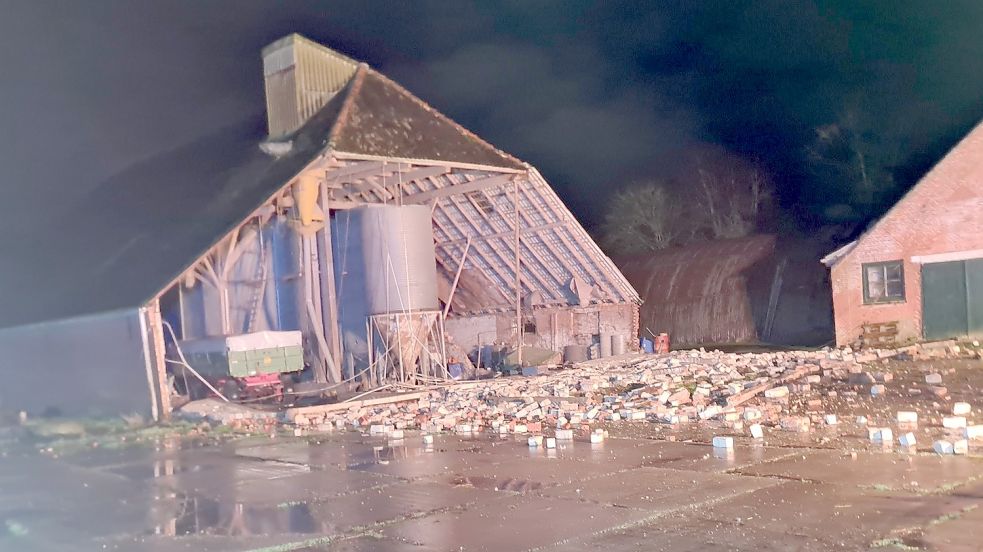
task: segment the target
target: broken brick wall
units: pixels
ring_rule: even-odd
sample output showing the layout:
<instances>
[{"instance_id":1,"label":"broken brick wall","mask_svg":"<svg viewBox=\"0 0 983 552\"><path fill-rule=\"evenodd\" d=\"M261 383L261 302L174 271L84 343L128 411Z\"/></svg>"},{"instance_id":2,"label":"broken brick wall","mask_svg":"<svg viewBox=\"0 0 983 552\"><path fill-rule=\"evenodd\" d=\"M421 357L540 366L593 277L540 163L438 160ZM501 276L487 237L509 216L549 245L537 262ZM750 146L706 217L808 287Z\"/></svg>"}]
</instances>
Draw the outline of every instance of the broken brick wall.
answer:
<instances>
[{"instance_id":1,"label":"broken brick wall","mask_svg":"<svg viewBox=\"0 0 983 552\"><path fill-rule=\"evenodd\" d=\"M559 351L563 351L564 346L577 344L589 346L599 341L600 335L617 334L624 336L627 351L637 349L638 331L638 306L634 304L604 304L582 307L541 307L522 311L524 345ZM445 331L455 342L470 353L480 347L495 344L506 346L514 344L516 320L515 311L510 311L491 314L448 318L445 323Z\"/></svg>"}]
</instances>

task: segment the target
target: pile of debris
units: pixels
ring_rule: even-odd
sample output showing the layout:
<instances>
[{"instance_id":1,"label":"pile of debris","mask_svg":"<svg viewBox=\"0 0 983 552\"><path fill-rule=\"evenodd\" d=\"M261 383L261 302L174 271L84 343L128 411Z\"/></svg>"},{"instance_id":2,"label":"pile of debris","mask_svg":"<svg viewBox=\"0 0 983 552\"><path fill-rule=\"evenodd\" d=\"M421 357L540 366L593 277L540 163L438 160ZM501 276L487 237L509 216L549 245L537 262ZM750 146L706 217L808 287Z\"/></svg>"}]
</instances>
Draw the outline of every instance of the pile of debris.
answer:
<instances>
[{"instance_id":1,"label":"pile of debris","mask_svg":"<svg viewBox=\"0 0 983 552\"><path fill-rule=\"evenodd\" d=\"M738 354L715 351L680 351L658 355L631 355L591 361L530 377L506 377L423 388L392 395L374 393L355 401L287 409L279 414L280 421L293 425L298 435L308 431L332 431L349 429L400 438L404 430L415 429L427 434L445 431L472 434L488 430L502 434L530 434L537 444L546 436L547 445L581 434L595 441L603 439L603 428L618 423L647 422L672 425L694 422L711 422L710 426L726 435L743 435L760 440L766 428L795 433L809 433L818 427L838 425L837 413L860 410L871 417L860 415L853 420L860 435L866 431L871 442L893 444L896 438L885 413L872 409L890 406L879 399L894 380L893 373L880 367L891 358L910 358L911 350L822 350ZM270 426L274 413L211 403L209 417L228 424ZM983 426L972 426L964 420L959 435L949 431L936 449L945 452L966 450L964 440L983 438ZM903 447L915 447L915 434L905 432L916 412L897 412L898 440ZM934 374L926 379L925 397L942 397L946 392ZM732 446L733 439L720 438L720 446ZM965 413L970 405L958 406ZM946 419L944 425L957 422Z\"/></svg>"},{"instance_id":2,"label":"pile of debris","mask_svg":"<svg viewBox=\"0 0 983 552\"><path fill-rule=\"evenodd\" d=\"M540 432L544 426L561 429L585 429L592 423L628 421L648 421L672 424L713 419L727 421L736 429L741 429L744 422L769 423L792 429L807 429L812 420L807 417L788 416L791 391L802 391L823 378L846 379L862 370L861 363L891 357L894 351L866 351L858 354L848 350L801 351L748 354L708 352L702 350L591 361L572 368L529 378L512 377L453 385L429 390L396 402L299 408L286 411L287 420L300 427L364 429L373 426L434 431L478 432L488 428L501 432Z\"/></svg>"}]
</instances>

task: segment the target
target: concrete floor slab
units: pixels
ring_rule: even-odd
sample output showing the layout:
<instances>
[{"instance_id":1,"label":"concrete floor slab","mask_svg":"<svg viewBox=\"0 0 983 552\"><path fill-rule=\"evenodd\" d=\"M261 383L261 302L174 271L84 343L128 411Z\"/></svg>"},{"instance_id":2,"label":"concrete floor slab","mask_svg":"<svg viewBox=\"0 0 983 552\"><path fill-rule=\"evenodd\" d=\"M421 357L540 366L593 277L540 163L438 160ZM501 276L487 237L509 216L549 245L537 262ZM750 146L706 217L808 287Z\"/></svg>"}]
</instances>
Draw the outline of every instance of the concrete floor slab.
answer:
<instances>
[{"instance_id":1,"label":"concrete floor slab","mask_svg":"<svg viewBox=\"0 0 983 552\"><path fill-rule=\"evenodd\" d=\"M865 493L845 485L786 481L782 485L766 488L709 506L694 513L694 517L719 525L730 526L736 532L743 531L749 533L762 530L774 533L804 536L823 542L857 548L864 548L879 538L904 528L921 526L941 516L959 511L968 504L965 500L947 496L929 495Z\"/></svg>"},{"instance_id":2,"label":"concrete floor slab","mask_svg":"<svg viewBox=\"0 0 983 552\"><path fill-rule=\"evenodd\" d=\"M814 450L807 453L790 455L786 458L741 468L740 474L775 477L887 489L904 489L921 492L943 489L979 476L983 470L983 459L970 457L942 456L931 454L875 453L858 452L855 459L848 453L831 450Z\"/></svg>"},{"instance_id":3,"label":"concrete floor slab","mask_svg":"<svg viewBox=\"0 0 983 552\"><path fill-rule=\"evenodd\" d=\"M795 454L804 454L805 449L798 449L767 447L760 444L753 444L749 446L739 446L732 449L719 449L705 444L670 442L658 442L656 456L648 458L642 465L646 467L653 467L692 471L723 472L751 466L765 462L769 462Z\"/></svg>"},{"instance_id":4,"label":"concrete floor slab","mask_svg":"<svg viewBox=\"0 0 983 552\"><path fill-rule=\"evenodd\" d=\"M544 489L537 492L544 496L589 502L602 505L633 508L653 512L667 512L690 508L697 505L731 498L757 490L781 484L780 480L735 475L673 470L657 468L639 468L605 476Z\"/></svg>"},{"instance_id":5,"label":"concrete floor slab","mask_svg":"<svg viewBox=\"0 0 983 552\"><path fill-rule=\"evenodd\" d=\"M475 507L404 521L383 529L382 533L387 536L441 550L493 551L498 552L521 551L543 547L574 539L583 538L627 524L636 523L650 514L638 510L610 507L542 497L508 496L493 500L485 501Z\"/></svg>"},{"instance_id":6,"label":"concrete floor slab","mask_svg":"<svg viewBox=\"0 0 983 552\"><path fill-rule=\"evenodd\" d=\"M106 454L100 451L68 460L31 456L0 458L0 550L89 550L103 548L154 550L250 550L268 546L317 550L527 550L537 548L561 550L766 550L861 549L880 539L920 539L938 549L947 541L963 547L974 543L957 535L959 515L978 522L971 507L983 504L983 460L859 452L856 460L837 451L738 444L733 455L715 454L710 446L648 439L611 438L598 447L579 440L552 451L529 448L523 438L439 436L430 450L410 435L400 445L353 433L319 438L260 438L206 448L146 450L139 454Z\"/></svg>"}]
</instances>

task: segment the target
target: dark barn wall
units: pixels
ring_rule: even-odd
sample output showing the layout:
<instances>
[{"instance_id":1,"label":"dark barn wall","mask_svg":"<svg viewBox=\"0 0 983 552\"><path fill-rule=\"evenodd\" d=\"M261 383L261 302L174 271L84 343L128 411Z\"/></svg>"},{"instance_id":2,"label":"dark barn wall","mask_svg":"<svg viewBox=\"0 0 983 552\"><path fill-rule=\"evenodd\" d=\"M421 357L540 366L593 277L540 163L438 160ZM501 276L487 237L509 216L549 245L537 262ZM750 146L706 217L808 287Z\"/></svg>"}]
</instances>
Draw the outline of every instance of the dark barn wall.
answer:
<instances>
[{"instance_id":1,"label":"dark barn wall","mask_svg":"<svg viewBox=\"0 0 983 552\"><path fill-rule=\"evenodd\" d=\"M819 261L828 250L829 245L819 240L779 238L776 243L774 254L763 259L748 269L745 274L759 340L765 343L784 345L816 346L828 344L833 341L833 312L829 273ZM774 307L773 321L769 331L764 327L777 269L784 263L784 268L781 272L779 292Z\"/></svg>"},{"instance_id":2,"label":"dark barn wall","mask_svg":"<svg viewBox=\"0 0 983 552\"><path fill-rule=\"evenodd\" d=\"M640 334L667 332L674 345L690 345L755 342L758 336L744 271L774 252L774 238L770 236L755 236L750 238L700 243L618 260L619 267L643 298L640 316Z\"/></svg>"},{"instance_id":3,"label":"dark barn wall","mask_svg":"<svg viewBox=\"0 0 983 552\"><path fill-rule=\"evenodd\" d=\"M138 310L131 310L43 324L0 330L0 373L4 376L0 388L0 411L8 413L22 410L34 415L47 412L73 416L106 416L136 412L149 416L151 412L151 400Z\"/></svg>"},{"instance_id":4,"label":"dark barn wall","mask_svg":"<svg viewBox=\"0 0 983 552\"><path fill-rule=\"evenodd\" d=\"M719 344L764 343L793 346L820 345L832 339L832 311L827 276L819 261L824 245L806 240L783 240L771 235L758 235L745 238L704 242L616 260L618 266L644 299L640 314L640 334L668 332L673 344L690 346ZM784 260L785 264L774 310L770 333L765 331L776 269Z\"/></svg>"}]
</instances>

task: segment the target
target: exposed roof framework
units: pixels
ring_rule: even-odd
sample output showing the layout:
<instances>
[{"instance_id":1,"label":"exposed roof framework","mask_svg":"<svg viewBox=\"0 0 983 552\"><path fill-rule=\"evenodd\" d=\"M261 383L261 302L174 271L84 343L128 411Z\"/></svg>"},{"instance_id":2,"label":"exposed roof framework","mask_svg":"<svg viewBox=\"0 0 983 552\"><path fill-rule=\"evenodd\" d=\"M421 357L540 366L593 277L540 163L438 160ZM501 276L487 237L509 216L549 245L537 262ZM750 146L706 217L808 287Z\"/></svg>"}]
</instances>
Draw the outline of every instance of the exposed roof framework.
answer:
<instances>
[{"instance_id":1,"label":"exposed roof framework","mask_svg":"<svg viewBox=\"0 0 983 552\"><path fill-rule=\"evenodd\" d=\"M375 203L431 205L442 297L446 303L462 260L464 265L452 297L450 313L461 315L510 310L514 308L516 224L519 230L520 279L523 299L527 305L564 306L581 304L576 287L590 289L589 301L595 303L638 302L638 296L614 265L598 248L537 171L531 168L521 171L494 167L454 166L436 161L403 161L391 162L357 158L363 156L334 152L325 176L332 194L329 208L344 209Z\"/></svg>"},{"instance_id":2,"label":"exposed roof framework","mask_svg":"<svg viewBox=\"0 0 983 552\"><path fill-rule=\"evenodd\" d=\"M158 296L296 182L299 176L320 170L332 192L332 208L342 209L368 203L411 202L432 204L442 289L447 297L458 279L451 303L451 315L515 308L514 230L517 223L520 230L521 283L526 300L534 304L579 305L588 290L594 303L640 301L636 292L592 240L534 168L492 146L367 65L359 64L341 89L333 85L314 114L290 134L256 147L262 139L256 121L249 119L122 171L61 214L65 227L29 229L30 241L11 231L2 241L13 260L8 265L23 268L5 279L7 294L0 294L0 328L138 307ZM518 182L520 212L514 210L514 181ZM469 250L460 278L456 278L465 248ZM276 74L282 67L270 65L267 71Z\"/></svg>"}]
</instances>

